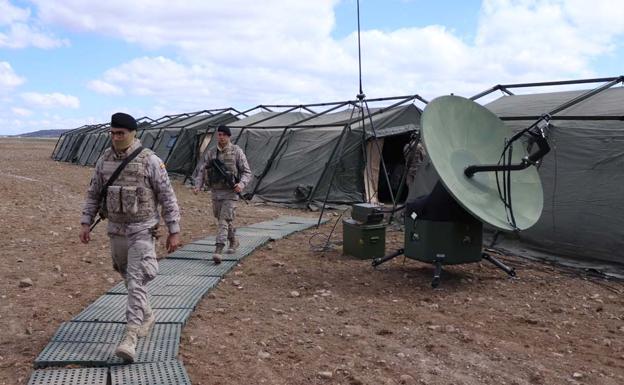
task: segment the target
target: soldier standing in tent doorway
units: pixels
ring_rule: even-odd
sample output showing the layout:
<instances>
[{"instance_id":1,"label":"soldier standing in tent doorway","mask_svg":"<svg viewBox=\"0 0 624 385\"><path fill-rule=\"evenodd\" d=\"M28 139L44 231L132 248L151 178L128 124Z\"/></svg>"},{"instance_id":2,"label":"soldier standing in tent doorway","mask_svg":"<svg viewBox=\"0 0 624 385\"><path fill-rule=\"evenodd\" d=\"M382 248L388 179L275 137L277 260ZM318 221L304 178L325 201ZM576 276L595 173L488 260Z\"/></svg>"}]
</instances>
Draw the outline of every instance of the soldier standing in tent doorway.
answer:
<instances>
[{"instance_id":1,"label":"soldier standing in tent doorway","mask_svg":"<svg viewBox=\"0 0 624 385\"><path fill-rule=\"evenodd\" d=\"M405 145L403 149L406 165L406 186L408 187L408 191L413 188L414 181L419 169L425 162L427 154L420 140L420 134L416 132L412 134L409 142Z\"/></svg>"},{"instance_id":2,"label":"soldier standing in tent doorway","mask_svg":"<svg viewBox=\"0 0 624 385\"><path fill-rule=\"evenodd\" d=\"M227 254L234 253L239 245L234 224L236 205L239 195L251 179L251 171L246 157L242 149L230 141L231 131L227 126L218 126L217 131L217 144L214 149L206 150L196 166L194 184L194 193L197 194L206 182L212 193L212 199L213 213L218 222L218 227L216 239L216 249L213 255L213 261L217 264L221 263L222 256L226 240L228 241ZM225 167L227 175L234 177L233 187L227 183L225 176L218 172L217 167L213 164L215 160L219 160Z\"/></svg>"},{"instance_id":3,"label":"soldier standing in tent doorway","mask_svg":"<svg viewBox=\"0 0 624 385\"><path fill-rule=\"evenodd\" d=\"M148 302L147 283L157 275L158 267L155 250L155 241L160 220L157 208L160 203L162 207L162 215L170 233L165 244L169 253L173 251L180 245L180 213L176 197L163 162L151 150L142 148L140 141L135 138L137 123L133 117L124 113L115 113L111 119L112 147L105 150L97 162L86 197L81 220L80 240L85 244L90 241L90 226L98 212L109 219L108 227L113 265L114 269L124 278L128 293L126 312L127 323L125 335L114 353L126 362L133 362L136 354L137 337L146 337L155 321L155 315Z\"/></svg>"}]
</instances>

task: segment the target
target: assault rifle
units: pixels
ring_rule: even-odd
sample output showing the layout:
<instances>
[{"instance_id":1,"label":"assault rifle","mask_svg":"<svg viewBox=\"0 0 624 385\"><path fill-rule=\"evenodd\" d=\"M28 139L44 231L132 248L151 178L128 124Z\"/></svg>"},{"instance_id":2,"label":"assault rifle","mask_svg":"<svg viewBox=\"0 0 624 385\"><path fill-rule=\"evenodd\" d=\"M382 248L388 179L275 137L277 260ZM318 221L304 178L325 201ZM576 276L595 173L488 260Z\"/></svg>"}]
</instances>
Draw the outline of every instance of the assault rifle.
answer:
<instances>
[{"instance_id":1,"label":"assault rifle","mask_svg":"<svg viewBox=\"0 0 624 385\"><path fill-rule=\"evenodd\" d=\"M217 172L225 181L228 186L233 189L236 184L241 180L229 171L227 169L224 163L216 158L212 160L212 165ZM239 191L237 194L247 205L249 203Z\"/></svg>"}]
</instances>

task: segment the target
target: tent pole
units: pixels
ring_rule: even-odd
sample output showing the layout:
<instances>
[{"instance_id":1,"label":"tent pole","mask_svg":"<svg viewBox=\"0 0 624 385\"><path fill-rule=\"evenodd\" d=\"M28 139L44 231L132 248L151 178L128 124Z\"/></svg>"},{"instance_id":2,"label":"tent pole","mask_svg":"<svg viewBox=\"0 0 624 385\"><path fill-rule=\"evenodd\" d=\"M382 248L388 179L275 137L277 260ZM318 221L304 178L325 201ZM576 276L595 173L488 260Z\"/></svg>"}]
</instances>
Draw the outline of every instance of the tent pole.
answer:
<instances>
[{"instance_id":1,"label":"tent pole","mask_svg":"<svg viewBox=\"0 0 624 385\"><path fill-rule=\"evenodd\" d=\"M327 200L328 200L331 189L335 175L337 167L334 167L332 171L330 180L325 197L323 203L322 207L319 214L319 218L316 227L317 228L319 227L324 213L324 208L325 210ZM339 141L340 142L342 141L342 137L346 131L348 125L345 125ZM341 155L339 159L339 162L344 154L342 150ZM344 146L341 146L343 151L344 150ZM329 163L329 161L327 165L328 167ZM312 198L312 193L311 196Z\"/></svg>"},{"instance_id":2,"label":"tent pole","mask_svg":"<svg viewBox=\"0 0 624 385\"><path fill-rule=\"evenodd\" d=\"M384 159L383 158L383 153L381 149L377 140L377 136L372 119L369 113L368 116L373 134L373 137L375 140L376 147L380 157L380 161L384 173L385 179L391 198L393 205L396 205L394 194L390 182ZM367 111L370 112L367 101L363 99L362 101L365 105ZM363 124L364 122L364 116L363 118ZM364 123L363 128L364 130Z\"/></svg>"},{"instance_id":3,"label":"tent pole","mask_svg":"<svg viewBox=\"0 0 624 385\"><path fill-rule=\"evenodd\" d=\"M166 165L170 158L170 157L174 150L177 146L180 140L186 129L186 127L183 127L176 138L176 140L173 146L170 148L168 153L164 161L165 166Z\"/></svg>"},{"instance_id":4,"label":"tent pole","mask_svg":"<svg viewBox=\"0 0 624 385\"><path fill-rule=\"evenodd\" d=\"M271 155L268 160L266 165L257 182L254 187L253 191L251 192L251 196L255 195L256 192L262 180L266 175L270 169L272 165L274 159L277 155L281 147L282 142L285 136L287 131L291 128L295 127L306 121L308 121L317 117L328 113L334 110L338 109L342 107L348 103L342 103L320 113L311 116L296 122L292 124L287 125L284 129Z\"/></svg>"},{"instance_id":5,"label":"tent pole","mask_svg":"<svg viewBox=\"0 0 624 385\"><path fill-rule=\"evenodd\" d=\"M333 149L329 159L326 164L321 174L309 196L308 201L306 207L310 208L310 205L317 190L319 185L323 179L330 165L337 150L340 145L349 125L345 124L336 144ZM332 176L330 180L330 184L328 190L328 192L331 187L331 185L335 171L335 167L333 173L332 171ZM320 219L322 216L322 210L319 219L319 223L317 224L317 228L320 224ZM323 205L323 209L327 199L327 195Z\"/></svg>"}]
</instances>

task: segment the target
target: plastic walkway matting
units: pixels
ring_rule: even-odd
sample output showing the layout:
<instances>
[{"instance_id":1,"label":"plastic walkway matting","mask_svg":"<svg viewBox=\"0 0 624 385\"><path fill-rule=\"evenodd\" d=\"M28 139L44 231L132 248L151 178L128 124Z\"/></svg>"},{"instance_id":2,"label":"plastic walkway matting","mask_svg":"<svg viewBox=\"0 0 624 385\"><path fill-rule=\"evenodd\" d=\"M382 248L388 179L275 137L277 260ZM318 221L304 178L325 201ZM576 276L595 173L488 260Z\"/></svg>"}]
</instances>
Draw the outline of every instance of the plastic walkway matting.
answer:
<instances>
[{"instance_id":1,"label":"plastic walkway matting","mask_svg":"<svg viewBox=\"0 0 624 385\"><path fill-rule=\"evenodd\" d=\"M192 243L178 250L173 253L169 254L168 259L183 259L206 260L211 260L216 247L214 243L214 237L210 237ZM229 261L238 261L250 254L256 249L270 241L271 237L264 235L246 235L240 238L240 244L235 253L231 254L226 253L222 254L222 260Z\"/></svg>"},{"instance_id":2,"label":"plastic walkway matting","mask_svg":"<svg viewBox=\"0 0 624 385\"><path fill-rule=\"evenodd\" d=\"M119 323L69 322L63 324L51 341L35 360L35 367L60 366L71 364L86 366L106 366L122 364L121 360L114 355L114 350L123 337L125 324ZM137 356L135 362L140 363L154 362L172 360L177 357L181 332L181 324L156 324L148 337L138 339L137 348Z\"/></svg>"},{"instance_id":3,"label":"plastic walkway matting","mask_svg":"<svg viewBox=\"0 0 624 385\"><path fill-rule=\"evenodd\" d=\"M121 360L114 355L114 350L123 337L126 319L125 314L127 289L121 281L70 321L64 322L34 362L35 368L75 365L84 366L84 368L34 370L28 385L186 385L191 383L182 363L177 360L182 325L186 322L197 304L209 290L216 286L222 277L235 266L237 262L270 240L275 240L316 225L319 219L285 216L272 221L267 221L237 229L241 244L235 254L223 254L223 262L217 266L211 261L215 248L215 236L210 236L196 241L169 255L167 259L160 261L159 274L147 285L150 303L156 315L156 323L150 335L138 340L136 362L131 365L122 365Z\"/></svg>"},{"instance_id":4,"label":"plastic walkway matting","mask_svg":"<svg viewBox=\"0 0 624 385\"><path fill-rule=\"evenodd\" d=\"M214 287L219 281L221 277L197 276L192 276L182 277L166 275L157 275L154 280L150 281L147 285L147 291L154 296L168 296L197 294L203 290L202 296L210 289ZM127 294L127 289L122 281L108 291L108 294Z\"/></svg>"},{"instance_id":5,"label":"plastic walkway matting","mask_svg":"<svg viewBox=\"0 0 624 385\"><path fill-rule=\"evenodd\" d=\"M190 380L182 363L177 361L169 361L145 364L137 364L117 366L110 369L111 385L176 385L191 385Z\"/></svg>"},{"instance_id":6,"label":"plastic walkway matting","mask_svg":"<svg viewBox=\"0 0 624 385\"><path fill-rule=\"evenodd\" d=\"M43 370L35 370L32 375L27 385L108 385L108 368L79 368L77 369L65 369Z\"/></svg>"}]
</instances>

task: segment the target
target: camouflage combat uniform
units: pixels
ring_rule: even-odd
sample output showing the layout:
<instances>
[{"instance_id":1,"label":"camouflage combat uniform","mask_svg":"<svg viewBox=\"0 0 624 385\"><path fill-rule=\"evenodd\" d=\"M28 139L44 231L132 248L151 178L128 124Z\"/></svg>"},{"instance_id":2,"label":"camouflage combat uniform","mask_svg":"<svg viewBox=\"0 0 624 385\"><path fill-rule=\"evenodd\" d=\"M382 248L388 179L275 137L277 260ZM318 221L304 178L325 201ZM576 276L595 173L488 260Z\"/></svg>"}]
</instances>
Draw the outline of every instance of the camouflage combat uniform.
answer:
<instances>
[{"instance_id":1,"label":"camouflage combat uniform","mask_svg":"<svg viewBox=\"0 0 624 385\"><path fill-rule=\"evenodd\" d=\"M235 228L233 222L235 218L236 202L239 198L237 193L222 180L213 169L211 163L213 159L217 158L224 163L228 171L240 179L239 184L243 190L251 179L251 171L246 156L240 147L228 141L227 146L222 149L217 146L215 148L205 151L198 163L196 169L196 176L194 180L194 185L199 188L203 187L206 177L208 186L212 192L212 197L213 213L218 222L218 227L216 239L217 244L225 245L226 240L230 241L230 245L235 239Z\"/></svg>"},{"instance_id":2,"label":"camouflage combat uniform","mask_svg":"<svg viewBox=\"0 0 624 385\"><path fill-rule=\"evenodd\" d=\"M426 152L423 146L420 141L412 140L405 145L403 151L406 162L407 171L406 178L405 182L408 189L412 188L416 176L421 166L424 165L426 158Z\"/></svg>"},{"instance_id":3,"label":"camouflage combat uniform","mask_svg":"<svg viewBox=\"0 0 624 385\"><path fill-rule=\"evenodd\" d=\"M177 200L169 179L164 163L149 149L144 149L138 156L128 163L117 179L108 189L106 204L108 219L108 228L113 266L124 278L128 292L126 315L128 325L141 325L152 313L147 296L146 284L156 276L158 267L155 250L155 232L161 219L157 209L159 203L162 207L162 215L171 235L180 232L180 214ZM136 138L131 146L121 154L117 154L112 148L108 148L96 163L95 170L88 190L80 224L92 224L99 207L99 195L102 188L115 170L124 159L142 144Z\"/></svg>"}]
</instances>

